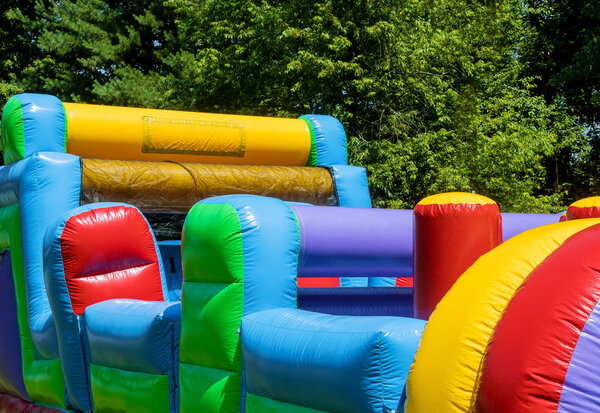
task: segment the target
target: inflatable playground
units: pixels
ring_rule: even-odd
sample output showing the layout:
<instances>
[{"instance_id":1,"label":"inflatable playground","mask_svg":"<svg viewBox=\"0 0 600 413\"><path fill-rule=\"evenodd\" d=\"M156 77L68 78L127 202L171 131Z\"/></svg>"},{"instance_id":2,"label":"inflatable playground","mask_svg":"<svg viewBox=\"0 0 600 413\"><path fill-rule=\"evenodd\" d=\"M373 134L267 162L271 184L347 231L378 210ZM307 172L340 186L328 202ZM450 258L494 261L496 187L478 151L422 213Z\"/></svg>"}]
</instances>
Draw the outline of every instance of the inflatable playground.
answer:
<instances>
[{"instance_id":1,"label":"inflatable playground","mask_svg":"<svg viewBox=\"0 0 600 413\"><path fill-rule=\"evenodd\" d=\"M0 169L0 412L200 412L299 413L332 412L589 412L600 410L600 241L600 198L587 198L572 205L564 215L502 214L493 200L476 194L448 193L426 197L411 210L372 209L364 168L347 165L346 138L342 125L333 117L312 115L289 119L184 112L65 103L50 95L23 94L12 97L3 109L1 134L4 165Z\"/></svg>"}]
</instances>

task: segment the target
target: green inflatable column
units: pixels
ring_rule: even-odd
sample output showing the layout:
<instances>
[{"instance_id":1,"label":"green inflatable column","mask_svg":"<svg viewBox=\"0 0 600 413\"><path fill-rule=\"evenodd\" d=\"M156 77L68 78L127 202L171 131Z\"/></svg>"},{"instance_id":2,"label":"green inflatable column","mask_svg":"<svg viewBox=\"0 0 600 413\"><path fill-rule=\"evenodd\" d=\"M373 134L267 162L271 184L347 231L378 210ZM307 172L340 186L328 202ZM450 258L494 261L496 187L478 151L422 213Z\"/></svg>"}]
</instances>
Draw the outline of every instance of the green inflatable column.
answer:
<instances>
[{"instance_id":1,"label":"green inflatable column","mask_svg":"<svg viewBox=\"0 0 600 413\"><path fill-rule=\"evenodd\" d=\"M180 405L182 413L238 412L240 408L241 356L239 333L240 321L243 310L243 249L240 222L236 211L230 204L198 204L191 210L186 219L182 241L182 256L184 272L184 280L182 292L182 329L180 345Z\"/></svg>"}]
</instances>

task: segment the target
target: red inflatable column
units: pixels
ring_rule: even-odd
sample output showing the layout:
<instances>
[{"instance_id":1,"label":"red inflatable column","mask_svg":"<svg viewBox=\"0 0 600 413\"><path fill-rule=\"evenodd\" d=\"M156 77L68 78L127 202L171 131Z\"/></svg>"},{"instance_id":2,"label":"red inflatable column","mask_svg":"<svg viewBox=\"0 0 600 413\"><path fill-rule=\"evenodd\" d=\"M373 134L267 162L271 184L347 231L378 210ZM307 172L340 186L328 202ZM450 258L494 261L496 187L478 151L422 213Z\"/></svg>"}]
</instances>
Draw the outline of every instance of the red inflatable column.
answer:
<instances>
[{"instance_id":1,"label":"red inflatable column","mask_svg":"<svg viewBox=\"0 0 600 413\"><path fill-rule=\"evenodd\" d=\"M451 192L431 196L420 201L414 209L415 221L413 310L415 318L428 319L435 307L459 276L481 256L502 242L501 217L497 204L489 198L475 194Z\"/></svg>"},{"instance_id":2,"label":"red inflatable column","mask_svg":"<svg viewBox=\"0 0 600 413\"><path fill-rule=\"evenodd\" d=\"M568 208L566 214L566 220L570 220L588 218L593 218L600 217L600 196L593 196L595 197L590 197L579 200L571 204Z\"/></svg>"}]
</instances>

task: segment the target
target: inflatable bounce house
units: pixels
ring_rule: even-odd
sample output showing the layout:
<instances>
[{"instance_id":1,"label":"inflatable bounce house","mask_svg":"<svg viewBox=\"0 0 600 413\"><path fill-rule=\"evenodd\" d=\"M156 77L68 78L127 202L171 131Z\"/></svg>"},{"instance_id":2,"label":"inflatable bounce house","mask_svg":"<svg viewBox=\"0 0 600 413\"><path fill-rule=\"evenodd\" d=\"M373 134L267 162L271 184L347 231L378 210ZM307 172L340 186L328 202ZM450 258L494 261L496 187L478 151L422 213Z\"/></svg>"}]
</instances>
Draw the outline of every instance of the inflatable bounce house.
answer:
<instances>
[{"instance_id":1,"label":"inflatable bounce house","mask_svg":"<svg viewBox=\"0 0 600 413\"><path fill-rule=\"evenodd\" d=\"M371 209L365 169L347 165L345 134L340 122L328 116L310 115L288 119L183 112L64 103L49 95L21 94L9 99L2 116L2 145L5 165L0 168L0 242L4 250L0 263L0 412L275 412L308 413L314 412L593 411L600 403L596 357L600 340L596 305L600 297L599 264L594 250L599 239L598 198L572 205L566 215L501 214L493 200L475 194L449 193L424 198L412 211Z\"/></svg>"}]
</instances>

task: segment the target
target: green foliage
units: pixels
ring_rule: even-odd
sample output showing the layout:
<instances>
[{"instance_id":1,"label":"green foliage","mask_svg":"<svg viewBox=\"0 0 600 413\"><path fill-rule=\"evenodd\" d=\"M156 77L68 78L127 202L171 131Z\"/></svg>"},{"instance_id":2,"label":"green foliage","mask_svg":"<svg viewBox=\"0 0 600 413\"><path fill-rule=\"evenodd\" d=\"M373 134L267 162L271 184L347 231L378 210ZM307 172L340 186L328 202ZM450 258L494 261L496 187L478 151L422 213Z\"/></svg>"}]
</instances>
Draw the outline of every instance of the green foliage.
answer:
<instances>
[{"instance_id":1,"label":"green foliage","mask_svg":"<svg viewBox=\"0 0 600 413\"><path fill-rule=\"evenodd\" d=\"M352 146L354 159L368 168L376 205L412 207L416 201L431 193L456 190L477 192L494 198L504 211L529 211L546 212L559 210L567 194L564 188L554 188L548 185L547 163L567 142L572 145L581 141L583 136L575 121L533 93L530 80L522 76L522 67L515 53L522 30L521 22L516 16L518 4L509 2L493 3L450 2L436 1L424 5L412 32L401 31L396 38L404 53L398 53L399 64L417 58L404 72L398 73L397 81L405 87L395 89L401 91L410 90L409 98L393 100L402 102L380 118L379 138L375 140L368 136L356 136ZM560 118L562 127L555 121ZM406 50L412 43L414 48Z\"/></svg>"},{"instance_id":2,"label":"green foliage","mask_svg":"<svg viewBox=\"0 0 600 413\"><path fill-rule=\"evenodd\" d=\"M52 93L64 100L109 103L128 103L142 105L160 106L162 97L158 97L160 82L155 83L156 73L162 66L162 60L167 50L176 49L179 41L169 9L164 7L162 1L146 0L133 2L90 0L66 0L62 1L37 1L33 15L21 17L21 24L36 33L35 44L40 56L22 69L20 85L28 91Z\"/></svg>"},{"instance_id":3,"label":"green foliage","mask_svg":"<svg viewBox=\"0 0 600 413\"><path fill-rule=\"evenodd\" d=\"M431 193L452 190L474 191L494 197L505 210L524 210L547 211L560 209L566 193L563 188L549 187L548 160L561 150L562 141L579 142L583 136L572 118L568 118L562 131L555 128L555 120L563 116L557 106L547 104L532 92L530 80L523 78L516 51L524 30L519 2L423 1L406 0L399 2L371 1L266 2L244 1L229 2L172 0L169 4L181 15L181 29L197 48L187 51L187 57L194 53L196 75L185 78L197 81L195 86L184 86L199 91L187 105L217 110L294 116L306 112L330 113L344 122L350 137L350 160L367 168L374 202L379 206L411 207L421 198ZM175 94L185 102L185 89Z\"/></svg>"},{"instance_id":4,"label":"green foliage","mask_svg":"<svg viewBox=\"0 0 600 413\"><path fill-rule=\"evenodd\" d=\"M494 198L505 211L556 211L590 187L590 174L600 173L596 160L600 149L582 127L578 116L587 117L571 109L575 100L562 94L546 93L540 85L559 82L535 68L552 68L553 62L537 58L552 41L530 22L533 15L548 19L558 6L550 0L524 10L520 0L494 2L486 0L359 0L350 2L339 0L231 0L144 0L140 2L64 0L39 2L23 11L13 4L10 8L22 32L28 33L32 52L19 65L21 72L4 82L14 91L24 90L53 93L65 100L152 107L294 117L306 113L328 113L340 119L348 132L350 162L367 167L373 200L376 206L412 208L419 199L432 193L456 190L477 192ZM572 60L578 64L560 74L560 79L574 79L581 65L595 65L593 36L588 38L585 57ZM599 71L587 71L590 79Z\"/></svg>"},{"instance_id":5,"label":"green foliage","mask_svg":"<svg viewBox=\"0 0 600 413\"><path fill-rule=\"evenodd\" d=\"M566 1L544 0L527 0L525 9L529 32L527 38L523 44L522 50L528 64L528 71L540 79L537 83L538 90L551 102L558 94L566 99L564 103L573 109L588 124L600 123L600 27L600 0L572 0Z\"/></svg>"},{"instance_id":6,"label":"green foliage","mask_svg":"<svg viewBox=\"0 0 600 413\"><path fill-rule=\"evenodd\" d=\"M570 183L572 198L587 196L600 193L600 163L600 83L600 0L572 0L566 1L544 0L526 0L525 5L526 35L521 45L521 51L527 75L535 79L535 92L545 98L547 103L558 105L562 113L572 114L577 117L585 128L586 140L573 146L563 145L555 155L550 179ZM558 129L564 130L558 122Z\"/></svg>"},{"instance_id":7,"label":"green foliage","mask_svg":"<svg viewBox=\"0 0 600 413\"><path fill-rule=\"evenodd\" d=\"M20 80L19 72L38 56L39 52L34 42L35 38L35 34L32 30L22 23L26 16L30 16L34 14L34 2L23 2L16 0L5 0L0 3L0 38L3 40L0 43L0 100L4 103L13 95L24 91L23 85L20 84Z\"/></svg>"}]
</instances>

